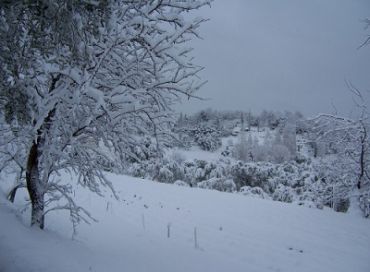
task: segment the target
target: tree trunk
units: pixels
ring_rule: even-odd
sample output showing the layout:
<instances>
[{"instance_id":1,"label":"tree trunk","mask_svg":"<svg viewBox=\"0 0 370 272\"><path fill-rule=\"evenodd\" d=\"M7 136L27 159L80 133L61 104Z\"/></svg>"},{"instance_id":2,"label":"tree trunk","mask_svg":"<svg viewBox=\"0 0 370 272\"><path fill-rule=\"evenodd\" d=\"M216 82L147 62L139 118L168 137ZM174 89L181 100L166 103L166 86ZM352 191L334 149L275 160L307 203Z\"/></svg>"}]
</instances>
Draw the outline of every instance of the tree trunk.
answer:
<instances>
[{"instance_id":1,"label":"tree trunk","mask_svg":"<svg viewBox=\"0 0 370 272\"><path fill-rule=\"evenodd\" d=\"M31 148L28 156L26 174L26 179L27 187L31 201L32 208L31 221L31 226L35 225L41 229L45 228L44 227L44 187L41 183L40 175L39 170L39 159L40 155L38 143L34 141Z\"/></svg>"},{"instance_id":2,"label":"tree trunk","mask_svg":"<svg viewBox=\"0 0 370 272\"><path fill-rule=\"evenodd\" d=\"M32 210L31 215L31 226L35 225L41 229L45 228L44 227L44 209L45 207L44 198L46 186L47 181L43 181L40 177L40 158L43 150L41 150L45 143L45 139L43 136L43 131L45 134L49 130L54 116L56 111L56 104L53 109L50 110L43 123L41 127L37 131L37 140L33 141L28 157L26 171L26 182L28 191L31 201ZM51 93L55 90L57 82L61 79L62 74L59 74L55 77L52 76L52 80L49 89L49 93Z\"/></svg>"},{"instance_id":3,"label":"tree trunk","mask_svg":"<svg viewBox=\"0 0 370 272\"><path fill-rule=\"evenodd\" d=\"M363 130L363 135L361 138L361 143L360 162L360 172L357 184L357 188L360 189L361 189L362 183L363 177L364 179L365 169L365 152L366 148L367 132L366 128L362 122L361 123Z\"/></svg>"}]
</instances>

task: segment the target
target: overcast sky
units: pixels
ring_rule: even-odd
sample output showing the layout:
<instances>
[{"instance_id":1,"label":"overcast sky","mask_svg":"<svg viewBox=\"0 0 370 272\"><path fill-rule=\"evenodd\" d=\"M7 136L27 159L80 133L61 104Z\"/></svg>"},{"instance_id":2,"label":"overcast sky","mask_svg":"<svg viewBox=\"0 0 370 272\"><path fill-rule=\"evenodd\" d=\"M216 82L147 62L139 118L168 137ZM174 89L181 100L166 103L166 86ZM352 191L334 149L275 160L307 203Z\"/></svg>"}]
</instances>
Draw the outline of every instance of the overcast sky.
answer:
<instances>
[{"instance_id":1,"label":"overcast sky","mask_svg":"<svg viewBox=\"0 0 370 272\"><path fill-rule=\"evenodd\" d=\"M251 110L256 113L263 109L274 110L299 110L306 115L314 115L320 112L333 112L333 104L340 114L348 114L353 106L351 95L345 83L346 78L361 90L370 90L370 46L358 50L357 48L370 33L370 29L366 30L362 20L370 17L370 0L215 0L210 8L203 8L200 12L201 16L211 19L201 27L201 33L204 39L194 42L196 62L206 68L200 75L209 82L197 94L211 100L202 102L194 100L184 101L180 109L187 112L191 112L209 107L222 110L229 109Z\"/></svg>"}]
</instances>

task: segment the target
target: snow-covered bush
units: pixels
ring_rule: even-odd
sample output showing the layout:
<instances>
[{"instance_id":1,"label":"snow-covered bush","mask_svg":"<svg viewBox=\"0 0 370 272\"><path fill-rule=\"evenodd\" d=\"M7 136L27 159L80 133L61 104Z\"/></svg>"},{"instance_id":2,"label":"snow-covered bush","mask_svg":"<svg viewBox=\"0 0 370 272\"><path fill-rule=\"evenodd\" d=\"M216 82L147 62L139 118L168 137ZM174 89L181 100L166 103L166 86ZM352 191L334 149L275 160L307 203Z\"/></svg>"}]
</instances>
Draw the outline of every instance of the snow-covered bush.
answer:
<instances>
[{"instance_id":1,"label":"snow-covered bush","mask_svg":"<svg viewBox=\"0 0 370 272\"><path fill-rule=\"evenodd\" d=\"M184 160L184 156L178 151L174 151L165 158L157 159L152 159L135 164L131 167L133 175L168 183L176 183L180 185L197 187L229 192L237 191L245 195L285 202L292 202L302 205L320 208L324 206L332 207L337 211L347 211L349 204L349 194L353 182L348 182L356 176L343 169L344 172L337 171L338 160L331 160L327 157L317 160L304 158L298 162L291 160L280 163L262 162L249 162L237 161L227 157L221 157L218 161L192 160ZM366 211L367 199L364 194L361 204L362 209Z\"/></svg>"},{"instance_id":2,"label":"snow-covered bush","mask_svg":"<svg viewBox=\"0 0 370 272\"><path fill-rule=\"evenodd\" d=\"M186 139L190 139L203 150L208 151L214 151L218 149L222 144L220 136L220 131L212 127L204 126L196 126L194 129L193 127L181 128L178 132L178 134L182 137Z\"/></svg>"},{"instance_id":3,"label":"snow-covered bush","mask_svg":"<svg viewBox=\"0 0 370 272\"><path fill-rule=\"evenodd\" d=\"M226 146L225 148L221 153L222 156L227 157L228 157L232 155L232 147L230 146Z\"/></svg>"},{"instance_id":4,"label":"snow-covered bush","mask_svg":"<svg viewBox=\"0 0 370 272\"><path fill-rule=\"evenodd\" d=\"M232 179L218 178L214 177L207 180L199 182L197 185L197 187L207 189L211 189L226 192L232 192L236 191L236 186Z\"/></svg>"},{"instance_id":5,"label":"snow-covered bush","mask_svg":"<svg viewBox=\"0 0 370 272\"><path fill-rule=\"evenodd\" d=\"M282 184L278 184L277 187L272 195L273 200L278 201L291 203L294 199L295 193L293 189L293 188L286 186Z\"/></svg>"},{"instance_id":6,"label":"snow-covered bush","mask_svg":"<svg viewBox=\"0 0 370 272\"><path fill-rule=\"evenodd\" d=\"M160 165L159 171L157 176L154 176L154 179L159 181L162 182L168 183L172 183L177 180L183 180L184 178L184 174L183 169L180 164L179 164L175 161L169 161L165 160L166 161L163 161L161 167Z\"/></svg>"},{"instance_id":7,"label":"snow-covered bush","mask_svg":"<svg viewBox=\"0 0 370 272\"><path fill-rule=\"evenodd\" d=\"M351 161L343 161L332 155L321 158L314 163L312 165L315 176L308 189L314 192L318 199L317 202L321 202L323 206L327 206L333 208L334 210L344 212L348 210L350 204L349 200L355 189L355 185L357 178L356 173L352 171L349 171Z\"/></svg>"},{"instance_id":8,"label":"snow-covered bush","mask_svg":"<svg viewBox=\"0 0 370 272\"><path fill-rule=\"evenodd\" d=\"M359 200L360 208L363 212L365 217L369 217L370 215L370 192L363 192L365 193L361 194Z\"/></svg>"},{"instance_id":9,"label":"snow-covered bush","mask_svg":"<svg viewBox=\"0 0 370 272\"><path fill-rule=\"evenodd\" d=\"M196 136L195 141L202 150L209 151L214 151L221 147L221 140L217 133L202 133L197 135Z\"/></svg>"},{"instance_id":10,"label":"snow-covered bush","mask_svg":"<svg viewBox=\"0 0 370 272\"><path fill-rule=\"evenodd\" d=\"M125 173L134 177L139 177L144 178L145 176L145 168L143 164L137 163L133 163L128 170L127 168Z\"/></svg>"},{"instance_id":11,"label":"snow-covered bush","mask_svg":"<svg viewBox=\"0 0 370 272\"><path fill-rule=\"evenodd\" d=\"M240 188L239 192L244 195L249 196L255 197L263 199L271 199L271 198L262 188L258 187L257 187L244 186Z\"/></svg>"},{"instance_id":12,"label":"snow-covered bush","mask_svg":"<svg viewBox=\"0 0 370 272\"><path fill-rule=\"evenodd\" d=\"M174 175L171 170L166 166L168 165L163 165L159 170L159 172L157 176L157 180L161 182L167 183L171 183L175 181Z\"/></svg>"},{"instance_id":13,"label":"snow-covered bush","mask_svg":"<svg viewBox=\"0 0 370 272\"><path fill-rule=\"evenodd\" d=\"M131 164L125 169L124 169L123 173L126 174L136 177L143 178L154 179L154 178L158 173L161 166L161 162L159 160L155 159L145 161L137 162Z\"/></svg>"},{"instance_id":14,"label":"snow-covered bush","mask_svg":"<svg viewBox=\"0 0 370 272\"><path fill-rule=\"evenodd\" d=\"M183 176L179 179L183 180L192 186L196 186L200 182L208 180L212 178L222 178L224 179L229 177L229 164L224 160L220 160L216 162L209 162L202 160L195 160L193 161L185 161L181 166L181 172Z\"/></svg>"},{"instance_id":15,"label":"snow-covered bush","mask_svg":"<svg viewBox=\"0 0 370 272\"><path fill-rule=\"evenodd\" d=\"M267 183L268 179L273 176L273 172L274 166L270 163L261 162L255 163L244 163L239 160L236 164L232 165L230 171L230 175L234 181L238 189L244 186L259 187L263 188Z\"/></svg>"},{"instance_id":16,"label":"snow-covered bush","mask_svg":"<svg viewBox=\"0 0 370 272\"><path fill-rule=\"evenodd\" d=\"M130 147L130 151L131 152L126 155L128 161L133 163L143 161L149 160L153 158L155 158L159 156L158 151L156 145L153 140L149 137L144 137L139 139L138 139L136 144L131 146Z\"/></svg>"}]
</instances>

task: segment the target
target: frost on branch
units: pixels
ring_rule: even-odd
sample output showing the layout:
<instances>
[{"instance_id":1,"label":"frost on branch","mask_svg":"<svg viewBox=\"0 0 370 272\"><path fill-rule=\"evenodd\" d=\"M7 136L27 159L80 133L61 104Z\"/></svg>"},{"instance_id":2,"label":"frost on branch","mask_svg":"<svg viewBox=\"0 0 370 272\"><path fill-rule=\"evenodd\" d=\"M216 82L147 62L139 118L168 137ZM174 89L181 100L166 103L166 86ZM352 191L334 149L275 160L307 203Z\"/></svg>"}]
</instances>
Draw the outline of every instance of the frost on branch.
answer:
<instances>
[{"instance_id":1,"label":"frost on branch","mask_svg":"<svg viewBox=\"0 0 370 272\"><path fill-rule=\"evenodd\" d=\"M56 1L25 1L7 2L0 7L0 60L2 64L0 70L1 98L0 102L2 123L11 135L10 140L1 145L3 152L14 146L13 154L19 152L23 154L22 165L32 205L31 223L43 227L43 219L46 212L44 199L52 200L61 197L65 198L72 217L75 223L80 208L75 205L69 189L51 181L61 171L71 171L78 175L78 182L89 189L100 194L102 185L114 192L113 186L104 178L103 171L118 165L129 156L135 156L132 152L139 136L146 135L155 139L157 148L161 148L161 140L166 138L168 125L172 122L171 108L182 96L191 97L204 83L196 75L203 68L194 64L190 48L185 44L194 37L199 37L198 28L205 20L200 18L188 20L187 12L207 5L211 1L165 1ZM14 102L15 97L22 106ZM107 154L114 154L114 160Z\"/></svg>"}]
</instances>

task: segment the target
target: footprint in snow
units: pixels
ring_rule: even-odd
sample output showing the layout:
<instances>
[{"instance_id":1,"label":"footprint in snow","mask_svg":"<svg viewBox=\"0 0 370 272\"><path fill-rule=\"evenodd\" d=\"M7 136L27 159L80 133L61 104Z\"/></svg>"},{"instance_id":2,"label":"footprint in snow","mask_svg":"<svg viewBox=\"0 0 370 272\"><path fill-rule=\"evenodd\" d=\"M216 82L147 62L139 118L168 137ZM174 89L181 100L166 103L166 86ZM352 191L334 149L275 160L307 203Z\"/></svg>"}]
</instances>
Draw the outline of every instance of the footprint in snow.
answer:
<instances>
[{"instance_id":1,"label":"footprint in snow","mask_svg":"<svg viewBox=\"0 0 370 272\"><path fill-rule=\"evenodd\" d=\"M298 250L299 249L295 249L292 247L287 248L292 251L293 250L294 250L300 253L303 253L303 250L302 249Z\"/></svg>"}]
</instances>

